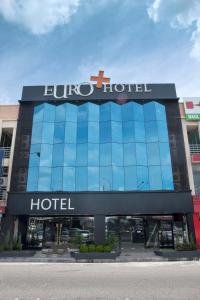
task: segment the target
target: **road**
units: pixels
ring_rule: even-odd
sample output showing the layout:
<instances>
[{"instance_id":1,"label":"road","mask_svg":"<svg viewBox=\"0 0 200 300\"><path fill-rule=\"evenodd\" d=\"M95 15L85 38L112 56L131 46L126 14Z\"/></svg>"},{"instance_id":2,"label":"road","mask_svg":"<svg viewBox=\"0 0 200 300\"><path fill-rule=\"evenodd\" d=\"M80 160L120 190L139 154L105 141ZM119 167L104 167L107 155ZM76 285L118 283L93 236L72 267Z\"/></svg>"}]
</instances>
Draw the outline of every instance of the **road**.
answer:
<instances>
[{"instance_id":1,"label":"road","mask_svg":"<svg viewBox=\"0 0 200 300\"><path fill-rule=\"evenodd\" d=\"M70 264L56 263L58 264L50 263L0 263L0 300L81 300L115 300L173 300L200 300L200 262L167 262L145 263L141 262L139 263L106 263L102 264L98 263L90 264L68 263Z\"/></svg>"}]
</instances>

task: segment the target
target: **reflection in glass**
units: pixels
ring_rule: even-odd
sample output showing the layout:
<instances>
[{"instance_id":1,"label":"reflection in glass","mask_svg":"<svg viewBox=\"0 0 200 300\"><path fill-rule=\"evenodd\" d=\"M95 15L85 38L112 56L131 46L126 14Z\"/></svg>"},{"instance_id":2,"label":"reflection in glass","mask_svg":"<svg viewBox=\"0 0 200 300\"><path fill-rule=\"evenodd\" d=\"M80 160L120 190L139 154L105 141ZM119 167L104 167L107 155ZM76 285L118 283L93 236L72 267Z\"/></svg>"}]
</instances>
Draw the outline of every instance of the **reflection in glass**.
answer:
<instances>
[{"instance_id":1,"label":"reflection in glass","mask_svg":"<svg viewBox=\"0 0 200 300\"><path fill-rule=\"evenodd\" d=\"M124 145L124 166L132 166L130 165L135 166L136 164L136 156L135 143L127 143L125 144Z\"/></svg>"},{"instance_id":2,"label":"reflection in glass","mask_svg":"<svg viewBox=\"0 0 200 300\"><path fill-rule=\"evenodd\" d=\"M34 109L33 121L33 125L34 124L38 122L43 122L44 108L44 104L39 104L41 105L36 105Z\"/></svg>"},{"instance_id":3,"label":"reflection in glass","mask_svg":"<svg viewBox=\"0 0 200 300\"><path fill-rule=\"evenodd\" d=\"M123 144L116 143L112 143L112 165L119 166L123 166Z\"/></svg>"},{"instance_id":4,"label":"reflection in glass","mask_svg":"<svg viewBox=\"0 0 200 300\"><path fill-rule=\"evenodd\" d=\"M77 144L77 148L76 163L77 166L87 166L88 162L88 144L84 143L86 144Z\"/></svg>"},{"instance_id":5,"label":"reflection in glass","mask_svg":"<svg viewBox=\"0 0 200 300\"><path fill-rule=\"evenodd\" d=\"M74 144L65 144L64 147L64 166L75 166L76 164L76 146L78 145Z\"/></svg>"},{"instance_id":6,"label":"reflection in glass","mask_svg":"<svg viewBox=\"0 0 200 300\"><path fill-rule=\"evenodd\" d=\"M52 191L62 191L63 187L63 168L61 167L55 167L57 168L52 168L52 175L51 182L52 186L51 187Z\"/></svg>"},{"instance_id":7,"label":"reflection in glass","mask_svg":"<svg viewBox=\"0 0 200 300\"><path fill-rule=\"evenodd\" d=\"M56 108L55 105L50 104L46 103L44 105L44 116L43 121L46 122L54 123L55 121L55 112Z\"/></svg>"},{"instance_id":8,"label":"reflection in glass","mask_svg":"<svg viewBox=\"0 0 200 300\"><path fill-rule=\"evenodd\" d=\"M91 191L98 191L99 189L99 168L97 167L88 167L88 190Z\"/></svg>"},{"instance_id":9,"label":"reflection in glass","mask_svg":"<svg viewBox=\"0 0 200 300\"><path fill-rule=\"evenodd\" d=\"M111 117L110 108L110 102L107 102L107 103L100 105L100 123L106 121L110 121Z\"/></svg>"},{"instance_id":10,"label":"reflection in glass","mask_svg":"<svg viewBox=\"0 0 200 300\"><path fill-rule=\"evenodd\" d=\"M144 105L142 105L136 102L132 103L134 104L134 120L137 121L144 122L144 111L143 109Z\"/></svg>"},{"instance_id":11,"label":"reflection in glass","mask_svg":"<svg viewBox=\"0 0 200 300\"><path fill-rule=\"evenodd\" d=\"M61 167L63 166L64 150L64 144L54 144L53 147L53 151L52 166L55 167L61 166Z\"/></svg>"},{"instance_id":12,"label":"reflection in glass","mask_svg":"<svg viewBox=\"0 0 200 300\"><path fill-rule=\"evenodd\" d=\"M39 169L38 186L38 190L41 191L50 191L51 189L51 171L52 169L48 167L40 167Z\"/></svg>"},{"instance_id":13,"label":"reflection in glass","mask_svg":"<svg viewBox=\"0 0 200 300\"><path fill-rule=\"evenodd\" d=\"M143 166L147 165L147 156L146 147L146 143L137 143L135 144L136 148L136 157L137 165Z\"/></svg>"},{"instance_id":14,"label":"reflection in glass","mask_svg":"<svg viewBox=\"0 0 200 300\"><path fill-rule=\"evenodd\" d=\"M78 112L77 119L78 117L78 122L88 122L88 103L85 103L85 104L78 106Z\"/></svg>"},{"instance_id":15,"label":"reflection in glass","mask_svg":"<svg viewBox=\"0 0 200 300\"><path fill-rule=\"evenodd\" d=\"M38 167L40 162L40 158L41 144L32 144L31 146L29 160L29 167Z\"/></svg>"},{"instance_id":16,"label":"reflection in glass","mask_svg":"<svg viewBox=\"0 0 200 300\"><path fill-rule=\"evenodd\" d=\"M111 143L102 143L104 144L100 144L100 166L110 166L112 162L112 155L111 151L112 147L111 148Z\"/></svg>"},{"instance_id":17,"label":"reflection in glass","mask_svg":"<svg viewBox=\"0 0 200 300\"><path fill-rule=\"evenodd\" d=\"M65 143L76 143L77 131L77 123L73 122L66 122L65 125Z\"/></svg>"},{"instance_id":18,"label":"reflection in glass","mask_svg":"<svg viewBox=\"0 0 200 300\"><path fill-rule=\"evenodd\" d=\"M38 182L39 168L37 167L29 167L28 177L27 184L27 191L37 191L38 189Z\"/></svg>"},{"instance_id":19,"label":"reflection in glass","mask_svg":"<svg viewBox=\"0 0 200 300\"><path fill-rule=\"evenodd\" d=\"M123 122L123 142L126 143L130 142L134 142L135 139L134 138L135 134L134 123L133 121L126 121L128 122Z\"/></svg>"},{"instance_id":20,"label":"reflection in glass","mask_svg":"<svg viewBox=\"0 0 200 300\"><path fill-rule=\"evenodd\" d=\"M137 166L137 190L148 190L149 188L149 179L148 168L144 166Z\"/></svg>"},{"instance_id":21,"label":"reflection in glass","mask_svg":"<svg viewBox=\"0 0 200 300\"><path fill-rule=\"evenodd\" d=\"M61 105L56 106L56 111L55 122L65 122L65 118L66 112L65 108L66 108L65 104L61 104Z\"/></svg>"},{"instance_id":22,"label":"reflection in glass","mask_svg":"<svg viewBox=\"0 0 200 300\"><path fill-rule=\"evenodd\" d=\"M75 167L64 167L63 170L63 191L75 191Z\"/></svg>"},{"instance_id":23,"label":"reflection in glass","mask_svg":"<svg viewBox=\"0 0 200 300\"><path fill-rule=\"evenodd\" d=\"M66 122L69 121L77 123L77 111L78 107L75 105L68 103L64 104L66 105Z\"/></svg>"},{"instance_id":24,"label":"reflection in glass","mask_svg":"<svg viewBox=\"0 0 200 300\"><path fill-rule=\"evenodd\" d=\"M43 123L33 123L32 131L32 135L31 144L40 144L42 141L42 131Z\"/></svg>"},{"instance_id":25,"label":"reflection in glass","mask_svg":"<svg viewBox=\"0 0 200 300\"><path fill-rule=\"evenodd\" d=\"M174 186L173 185L173 177L172 170L171 166L168 166L164 165L166 166L161 166L162 174L162 188L168 190L173 190Z\"/></svg>"},{"instance_id":26,"label":"reflection in glass","mask_svg":"<svg viewBox=\"0 0 200 300\"><path fill-rule=\"evenodd\" d=\"M162 178L161 167L159 166L149 166L149 181L150 189L155 190L161 190L162 188Z\"/></svg>"},{"instance_id":27,"label":"reflection in glass","mask_svg":"<svg viewBox=\"0 0 200 300\"><path fill-rule=\"evenodd\" d=\"M173 190L173 179L165 106L155 101L140 103L130 101L122 105L112 102L107 102L103 104L86 103L79 105L65 103L57 105L46 103L35 106L34 110L32 134L27 187L28 191L70 191L141 190L159 190L166 189Z\"/></svg>"},{"instance_id":28,"label":"reflection in glass","mask_svg":"<svg viewBox=\"0 0 200 300\"><path fill-rule=\"evenodd\" d=\"M99 166L99 144L95 144L89 143L88 146L88 166Z\"/></svg>"},{"instance_id":29,"label":"reflection in glass","mask_svg":"<svg viewBox=\"0 0 200 300\"><path fill-rule=\"evenodd\" d=\"M88 123L86 122L78 122L77 125L77 143L87 143L88 141Z\"/></svg>"},{"instance_id":30,"label":"reflection in glass","mask_svg":"<svg viewBox=\"0 0 200 300\"><path fill-rule=\"evenodd\" d=\"M88 174L87 169L89 168L85 167L77 167L76 170L76 191L87 191L88 189Z\"/></svg>"},{"instance_id":31,"label":"reflection in glass","mask_svg":"<svg viewBox=\"0 0 200 300\"><path fill-rule=\"evenodd\" d=\"M57 122L59 123L55 123L54 132L54 143L64 143L65 137L65 123L63 122Z\"/></svg>"},{"instance_id":32,"label":"reflection in glass","mask_svg":"<svg viewBox=\"0 0 200 300\"><path fill-rule=\"evenodd\" d=\"M147 141L145 139L145 127L144 123L139 121L135 121L134 123L135 137L135 142L143 142Z\"/></svg>"},{"instance_id":33,"label":"reflection in glass","mask_svg":"<svg viewBox=\"0 0 200 300\"><path fill-rule=\"evenodd\" d=\"M124 189L124 168L122 167L114 166L112 167L113 183L113 190L123 191Z\"/></svg>"},{"instance_id":34,"label":"reflection in glass","mask_svg":"<svg viewBox=\"0 0 200 300\"><path fill-rule=\"evenodd\" d=\"M53 144L54 136L54 123L45 122L43 123L42 134L42 143L49 144Z\"/></svg>"},{"instance_id":35,"label":"reflection in glass","mask_svg":"<svg viewBox=\"0 0 200 300\"><path fill-rule=\"evenodd\" d=\"M127 121L133 121L134 119L134 106L133 102L129 102L121 106L122 114L122 119L124 122Z\"/></svg>"},{"instance_id":36,"label":"reflection in glass","mask_svg":"<svg viewBox=\"0 0 200 300\"><path fill-rule=\"evenodd\" d=\"M137 173L136 166L128 166L124 168L125 172L125 190L137 190Z\"/></svg>"},{"instance_id":37,"label":"reflection in glass","mask_svg":"<svg viewBox=\"0 0 200 300\"><path fill-rule=\"evenodd\" d=\"M97 122L88 122L88 142L91 143L89 142L94 143L99 143L99 123Z\"/></svg>"},{"instance_id":38,"label":"reflection in glass","mask_svg":"<svg viewBox=\"0 0 200 300\"><path fill-rule=\"evenodd\" d=\"M99 123L99 105L98 105L91 103L87 103L88 107L88 120L85 121L91 121Z\"/></svg>"},{"instance_id":39,"label":"reflection in glass","mask_svg":"<svg viewBox=\"0 0 200 300\"><path fill-rule=\"evenodd\" d=\"M112 168L110 167L100 167L100 190L103 191L109 191L113 190L112 181Z\"/></svg>"},{"instance_id":40,"label":"reflection in glass","mask_svg":"<svg viewBox=\"0 0 200 300\"><path fill-rule=\"evenodd\" d=\"M101 122L100 125L100 143L112 142L111 141L111 122Z\"/></svg>"},{"instance_id":41,"label":"reflection in glass","mask_svg":"<svg viewBox=\"0 0 200 300\"><path fill-rule=\"evenodd\" d=\"M121 114L121 106L115 103L111 102L110 104L111 112L111 119L112 121L116 121L120 122L122 121Z\"/></svg>"},{"instance_id":42,"label":"reflection in glass","mask_svg":"<svg viewBox=\"0 0 200 300\"><path fill-rule=\"evenodd\" d=\"M53 145L47 144L41 144L40 159L40 166L47 167L51 167L52 165L52 161Z\"/></svg>"},{"instance_id":43,"label":"reflection in glass","mask_svg":"<svg viewBox=\"0 0 200 300\"><path fill-rule=\"evenodd\" d=\"M157 143L147 143L147 150L148 164L149 166L156 165L160 165L160 159L159 144Z\"/></svg>"},{"instance_id":44,"label":"reflection in glass","mask_svg":"<svg viewBox=\"0 0 200 300\"><path fill-rule=\"evenodd\" d=\"M150 121L145 123L146 138L146 142L157 142L159 141L158 136L157 122L155 121Z\"/></svg>"}]
</instances>

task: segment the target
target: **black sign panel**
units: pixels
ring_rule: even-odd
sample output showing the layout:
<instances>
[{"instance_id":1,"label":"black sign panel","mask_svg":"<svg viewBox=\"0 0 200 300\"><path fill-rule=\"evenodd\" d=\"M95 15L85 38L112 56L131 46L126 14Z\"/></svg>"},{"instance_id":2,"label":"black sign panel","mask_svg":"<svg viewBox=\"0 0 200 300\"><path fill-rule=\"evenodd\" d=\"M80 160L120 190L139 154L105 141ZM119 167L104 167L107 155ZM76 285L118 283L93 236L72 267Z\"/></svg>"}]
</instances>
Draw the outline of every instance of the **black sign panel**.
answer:
<instances>
[{"instance_id":1,"label":"black sign panel","mask_svg":"<svg viewBox=\"0 0 200 300\"><path fill-rule=\"evenodd\" d=\"M131 100L140 100L144 99L155 100L159 99L164 100L168 100L177 99L176 91L174 84L121 84L103 85L102 88L98 88L94 85L89 83L81 83L83 84L71 85L59 85L37 86L24 86L21 101L73 101L77 100L88 101L92 100L97 101L116 100L120 101Z\"/></svg>"},{"instance_id":2,"label":"black sign panel","mask_svg":"<svg viewBox=\"0 0 200 300\"><path fill-rule=\"evenodd\" d=\"M8 202L8 212L13 215L91 215L123 215L146 214L162 214L185 213L189 213L193 212L193 208L191 192L172 192L161 192L82 192L66 193L62 192L58 193L46 193L42 192L32 193L28 192L26 193L9 193Z\"/></svg>"}]
</instances>

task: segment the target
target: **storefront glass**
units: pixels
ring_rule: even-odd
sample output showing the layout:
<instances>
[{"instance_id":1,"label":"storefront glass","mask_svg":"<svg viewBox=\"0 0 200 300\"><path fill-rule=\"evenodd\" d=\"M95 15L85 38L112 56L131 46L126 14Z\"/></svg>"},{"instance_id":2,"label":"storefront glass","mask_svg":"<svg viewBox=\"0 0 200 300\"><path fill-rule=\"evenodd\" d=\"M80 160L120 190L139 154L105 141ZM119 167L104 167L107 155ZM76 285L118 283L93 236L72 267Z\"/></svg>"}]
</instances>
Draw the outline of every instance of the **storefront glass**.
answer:
<instances>
[{"instance_id":1,"label":"storefront glass","mask_svg":"<svg viewBox=\"0 0 200 300\"><path fill-rule=\"evenodd\" d=\"M64 247L62 246L69 247L73 244L74 246L78 245L82 243L91 243L94 239L94 217L30 217L28 223L28 227L26 239L27 239L27 245L30 247L53 247L57 246Z\"/></svg>"},{"instance_id":2,"label":"storefront glass","mask_svg":"<svg viewBox=\"0 0 200 300\"><path fill-rule=\"evenodd\" d=\"M147 248L174 248L178 244L180 244L188 240L187 226L186 221L184 216L180 215L178 220L171 216L144 216L140 217L132 216L115 216L106 218L106 233L115 235L119 239L119 243L121 247L132 247L136 246L140 244Z\"/></svg>"}]
</instances>

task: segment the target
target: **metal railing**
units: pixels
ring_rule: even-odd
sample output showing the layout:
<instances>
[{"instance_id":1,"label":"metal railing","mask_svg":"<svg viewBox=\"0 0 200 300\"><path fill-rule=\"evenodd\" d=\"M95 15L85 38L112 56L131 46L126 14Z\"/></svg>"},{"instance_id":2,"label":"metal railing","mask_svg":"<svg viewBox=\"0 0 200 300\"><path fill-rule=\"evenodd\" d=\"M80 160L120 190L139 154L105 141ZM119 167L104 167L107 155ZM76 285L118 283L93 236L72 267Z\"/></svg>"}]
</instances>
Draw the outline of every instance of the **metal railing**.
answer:
<instances>
[{"instance_id":1,"label":"metal railing","mask_svg":"<svg viewBox=\"0 0 200 300\"><path fill-rule=\"evenodd\" d=\"M4 156L2 157L6 158L10 158L10 155L11 147L0 147L0 150L3 150L4 152Z\"/></svg>"},{"instance_id":2,"label":"metal railing","mask_svg":"<svg viewBox=\"0 0 200 300\"><path fill-rule=\"evenodd\" d=\"M190 149L190 153L193 154L200 154L200 144L191 144L189 145Z\"/></svg>"},{"instance_id":3,"label":"metal railing","mask_svg":"<svg viewBox=\"0 0 200 300\"><path fill-rule=\"evenodd\" d=\"M5 187L1 187L0 190L0 201L5 201L7 198L7 194L6 187L4 188Z\"/></svg>"}]
</instances>

